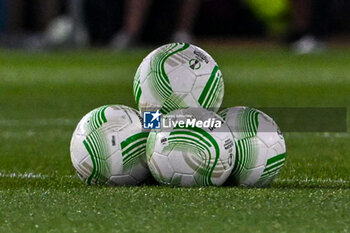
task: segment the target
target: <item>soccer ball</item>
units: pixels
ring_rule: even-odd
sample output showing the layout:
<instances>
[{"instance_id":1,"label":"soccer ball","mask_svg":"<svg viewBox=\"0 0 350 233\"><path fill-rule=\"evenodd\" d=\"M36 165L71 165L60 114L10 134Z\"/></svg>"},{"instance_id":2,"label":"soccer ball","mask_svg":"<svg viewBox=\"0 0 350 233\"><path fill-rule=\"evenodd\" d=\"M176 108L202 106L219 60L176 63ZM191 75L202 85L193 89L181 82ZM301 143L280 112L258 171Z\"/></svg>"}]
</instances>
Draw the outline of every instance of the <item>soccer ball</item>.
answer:
<instances>
[{"instance_id":1,"label":"soccer ball","mask_svg":"<svg viewBox=\"0 0 350 233\"><path fill-rule=\"evenodd\" d=\"M209 54L200 48L196 46L184 43L171 43L158 48L146 56L138 68L134 80L134 96L139 109L142 113L146 110L159 110L164 114L177 109L189 107L201 107L212 110L216 112L221 105L224 93L224 86L222 74L217 64Z\"/></svg>"},{"instance_id":2,"label":"soccer ball","mask_svg":"<svg viewBox=\"0 0 350 233\"><path fill-rule=\"evenodd\" d=\"M74 167L79 177L88 184L128 185L138 184L146 178L149 173L145 159L146 142L148 136L148 132L142 132L141 118L136 110L122 105L107 105L95 109L84 116L79 123L73 134L70 147L71 159Z\"/></svg>"},{"instance_id":3,"label":"soccer ball","mask_svg":"<svg viewBox=\"0 0 350 233\"><path fill-rule=\"evenodd\" d=\"M286 150L286 146L284 138L277 124L267 114L255 109L247 107L233 107L221 111L219 114L226 122L231 131L233 136L236 140L236 161L231 175L228 179L228 183L246 186L253 186L260 187L268 185L277 175L285 162Z\"/></svg>"},{"instance_id":4,"label":"soccer ball","mask_svg":"<svg viewBox=\"0 0 350 233\"><path fill-rule=\"evenodd\" d=\"M162 129L151 131L148 139L146 152L148 166L155 179L160 183L173 186L184 186L188 187L195 186L218 186L224 183L231 172L235 158L235 147L233 139L228 127L217 114L201 108L189 108L174 111L163 117L162 125Z\"/></svg>"}]
</instances>

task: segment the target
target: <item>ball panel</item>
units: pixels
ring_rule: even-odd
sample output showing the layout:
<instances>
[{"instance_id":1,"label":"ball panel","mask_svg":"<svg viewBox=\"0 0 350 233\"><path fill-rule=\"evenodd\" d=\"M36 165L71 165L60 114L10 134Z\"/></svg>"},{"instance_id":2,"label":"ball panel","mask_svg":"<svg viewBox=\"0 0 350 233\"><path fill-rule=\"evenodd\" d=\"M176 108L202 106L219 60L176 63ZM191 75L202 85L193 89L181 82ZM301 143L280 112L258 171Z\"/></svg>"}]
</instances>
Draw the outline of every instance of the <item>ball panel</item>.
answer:
<instances>
[{"instance_id":1,"label":"ball panel","mask_svg":"<svg viewBox=\"0 0 350 233\"><path fill-rule=\"evenodd\" d=\"M128 174L128 171L125 171L123 168L123 159L121 155L121 150L119 150L114 153L108 158L108 162L110 165L110 175L114 176L121 175L124 173Z\"/></svg>"},{"instance_id":2,"label":"ball panel","mask_svg":"<svg viewBox=\"0 0 350 233\"><path fill-rule=\"evenodd\" d=\"M222 153L222 156L220 156L220 160L225 170L232 170L232 169L234 165L235 157L236 155L235 142L232 138L228 137L227 137L223 140L219 140L222 142L218 143L221 151L225 151L227 153ZM217 138L216 140L218 140Z\"/></svg>"},{"instance_id":3,"label":"ball panel","mask_svg":"<svg viewBox=\"0 0 350 233\"><path fill-rule=\"evenodd\" d=\"M81 134L76 134L76 131L75 131L71 140L70 148L71 158L73 165L81 163L83 159L90 155L89 154L84 145L83 142L85 138L85 136Z\"/></svg>"},{"instance_id":4,"label":"ball panel","mask_svg":"<svg viewBox=\"0 0 350 233\"><path fill-rule=\"evenodd\" d=\"M162 109L164 114L174 110L186 107L195 107L200 105L206 108L210 108L214 107L215 111L221 105L223 93L223 86L222 75L215 62L205 51L195 46L182 43L172 43L160 47L152 52L144 59L135 75L134 82L134 94L136 102L141 112L147 109ZM196 79L201 79L205 83L201 83L194 89ZM190 99L185 99L193 95L195 102ZM206 87L202 98L200 99L201 94ZM212 76L210 84L208 81L210 76ZM197 103L200 100L204 103Z\"/></svg>"},{"instance_id":5,"label":"ball panel","mask_svg":"<svg viewBox=\"0 0 350 233\"><path fill-rule=\"evenodd\" d=\"M145 158L139 158L138 161L135 161L132 167L129 175L131 176L139 183L146 179L149 175L149 169L146 162Z\"/></svg>"},{"instance_id":6,"label":"ball panel","mask_svg":"<svg viewBox=\"0 0 350 233\"><path fill-rule=\"evenodd\" d=\"M83 117L79 123L75 132L73 133L71 147L71 156L73 164L79 174L86 183L91 184L99 183L104 184L110 184L114 182L109 179L112 176L129 175L131 169L136 163L132 163L134 159L137 160L145 154L145 145L148 134L142 132L142 128L139 115L136 110L120 105L110 105L95 109ZM137 143L137 145L130 149L126 148L127 144L134 145ZM79 163L80 158L87 158ZM77 132L84 132L84 134L77 134Z\"/></svg>"},{"instance_id":7,"label":"ball panel","mask_svg":"<svg viewBox=\"0 0 350 233\"><path fill-rule=\"evenodd\" d=\"M164 69L165 73L169 76L174 70L178 70L181 66L182 67L184 62L181 50L175 50L177 51L173 51L173 54L165 53L164 55L168 56L164 62ZM171 78L168 79L171 80ZM161 55L163 55L162 53Z\"/></svg>"},{"instance_id":8,"label":"ball panel","mask_svg":"<svg viewBox=\"0 0 350 233\"><path fill-rule=\"evenodd\" d=\"M212 57L206 52L202 49L196 46L192 45L190 45L187 49L182 52L184 60L184 64L193 71L196 76L198 76L206 74L210 74L213 69L216 65L216 63Z\"/></svg>"},{"instance_id":9,"label":"ball panel","mask_svg":"<svg viewBox=\"0 0 350 233\"><path fill-rule=\"evenodd\" d=\"M207 79L199 78L196 79L201 81L196 82L193 88L193 94L196 99L198 99L199 104L204 108L209 109L214 109L216 112L221 105L223 97L224 86L223 81L222 74L218 67L219 66L215 66L212 71L210 75ZM205 84L204 85L203 80L205 80Z\"/></svg>"},{"instance_id":10,"label":"ball panel","mask_svg":"<svg viewBox=\"0 0 350 233\"><path fill-rule=\"evenodd\" d=\"M193 175L183 174L181 174L181 181L180 185L183 187L189 187L198 186L198 182L197 184L196 182Z\"/></svg>"},{"instance_id":11,"label":"ball panel","mask_svg":"<svg viewBox=\"0 0 350 233\"><path fill-rule=\"evenodd\" d=\"M192 97L194 96L190 93L187 93L175 92L176 95L181 96L181 99L182 97L184 103L186 103L186 107L192 106L193 107L200 107L197 100Z\"/></svg>"},{"instance_id":12,"label":"ball panel","mask_svg":"<svg viewBox=\"0 0 350 233\"><path fill-rule=\"evenodd\" d=\"M284 163L286 147L283 137L277 125L271 117L258 110L245 107L235 107L221 111L219 114L224 117L232 133L237 139L236 144L237 152L236 154L237 158L230 180L234 180L238 184L249 186L261 186L268 185L278 173Z\"/></svg>"},{"instance_id":13,"label":"ball panel","mask_svg":"<svg viewBox=\"0 0 350 233\"><path fill-rule=\"evenodd\" d=\"M260 166L258 167L248 169L244 168L243 169L241 175L236 179L235 183L239 185L246 186L255 186L260 187L259 183L258 185L257 183L261 176L264 170L264 166Z\"/></svg>"},{"instance_id":14,"label":"ball panel","mask_svg":"<svg viewBox=\"0 0 350 233\"><path fill-rule=\"evenodd\" d=\"M214 127L207 126L203 122L203 128L197 127L185 127L173 128L168 132L163 132L159 130L153 131L149 138L150 148L153 144L154 149L148 148L148 161L150 169L157 166L152 174L155 174L155 178L159 180L163 183L174 185L221 185L226 179L232 170L235 153L233 139L226 125L226 132ZM164 118L175 121L200 120L204 121L216 119L221 119L216 115L202 108L190 108L186 109L181 109L170 113ZM171 179L169 174L165 182L164 178L163 170L168 170L171 166L171 176L174 172L177 174L175 178ZM182 178L182 174L193 177L193 182L185 181L190 177ZM164 165L157 160L164 159ZM219 139L217 134L223 134ZM162 165L166 168L161 169ZM152 153L151 157L149 154Z\"/></svg>"},{"instance_id":15,"label":"ball panel","mask_svg":"<svg viewBox=\"0 0 350 233\"><path fill-rule=\"evenodd\" d=\"M108 184L111 185L137 185L138 183L139 182L132 177L133 176L127 175L114 175L110 177L109 180Z\"/></svg>"},{"instance_id":16,"label":"ball panel","mask_svg":"<svg viewBox=\"0 0 350 233\"><path fill-rule=\"evenodd\" d=\"M148 165L152 174L157 181L161 183L168 184L170 184L173 176L174 175L174 171L171 165L170 165L168 157L163 155L156 152L154 152L151 157L148 161Z\"/></svg>"},{"instance_id":17,"label":"ball panel","mask_svg":"<svg viewBox=\"0 0 350 233\"><path fill-rule=\"evenodd\" d=\"M196 158L192 159L195 155L193 155L193 151L189 148L183 146L187 144L184 144L184 145L180 147L175 145L168 157L174 171L183 174L187 174L192 175L196 169L193 169L198 167L198 165L193 161Z\"/></svg>"},{"instance_id":18,"label":"ball panel","mask_svg":"<svg viewBox=\"0 0 350 233\"><path fill-rule=\"evenodd\" d=\"M169 145L168 140L168 139L170 132L155 131L151 131L154 132L154 144L153 151L163 155L166 156L168 156L172 150L173 149L173 145Z\"/></svg>"},{"instance_id":19,"label":"ball panel","mask_svg":"<svg viewBox=\"0 0 350 233\"><path fill-rule=\"evenodd\" d=\"M195 74L185 67L181 66L171 72L168 73L168 75L171 87L173 92L186 93L190 93L195 82L196 78Z\"/></svg>"},{"instance_id":20,"label":"ball panel","mask_svg":"<svg viewBox=\"0 0 350 233\"><path fill-rule=\"evenodd\" d=\"M84 159L78 163L74 163L73 161L73 165L76 170L77 173L80 179L82 179L85 183L85 181L91 174L93 170L93 167L91 159L87 153L86 157L82 158Z\"/></svg>"}]
</instances>

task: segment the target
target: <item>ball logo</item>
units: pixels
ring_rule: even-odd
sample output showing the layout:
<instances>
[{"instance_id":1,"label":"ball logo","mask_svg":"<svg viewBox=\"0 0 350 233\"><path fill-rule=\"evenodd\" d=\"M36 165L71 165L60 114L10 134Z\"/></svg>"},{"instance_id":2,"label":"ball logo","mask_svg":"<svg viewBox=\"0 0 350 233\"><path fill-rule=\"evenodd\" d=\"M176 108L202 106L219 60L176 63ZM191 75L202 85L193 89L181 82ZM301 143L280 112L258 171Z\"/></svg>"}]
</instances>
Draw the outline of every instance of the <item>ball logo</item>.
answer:
<instances>
[{"instance_id":1,"label":"ball logo","mask_svg":"<svg viewBox=\"0 0 350 233\"><path fill-rule=\"evenodd\" d=\"M146 129L160 129L161 127L161 114L158 109L157 111L145 111L143 114L143 128Z\"/></svg>"},{"instance_id":2,"label":"ball logo","mask_svg":"<svg viewBox=\"0 0 350 233\"><path fill-rule=\"evenodd\" d=\"M190 60L189 63L190 68L194 70L197 70L201 68L201 64L198 60L193 58L193 59Z\"/></svg>"}]
</instances>

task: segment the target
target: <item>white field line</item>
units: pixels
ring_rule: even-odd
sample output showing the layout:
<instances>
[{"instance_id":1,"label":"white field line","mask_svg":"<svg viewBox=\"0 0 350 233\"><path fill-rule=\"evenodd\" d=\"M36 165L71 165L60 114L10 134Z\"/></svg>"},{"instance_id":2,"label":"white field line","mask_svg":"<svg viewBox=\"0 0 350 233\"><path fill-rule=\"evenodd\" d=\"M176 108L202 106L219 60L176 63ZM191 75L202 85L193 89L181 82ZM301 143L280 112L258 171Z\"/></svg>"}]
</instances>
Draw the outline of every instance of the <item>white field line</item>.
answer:
<instances>
[{"instance_id":1,"label":"white field line","mask_svg":"<svg viewBox=\"0 0 350 233\"><path fill-rule=\"evenodd\" d=\"M10 126L18 127L25 127L32 126L30 127L51 126L75 126L79 122L77 119L63 118L43 118L39 119L0 119L0 127L12 127ZM303 138L312 137L335 138L350 138L350 132L314 132L316 133L310 132L287 132L284 134L286 137ZM1 136L1 131L0 134Z\"/></svg>"},{"instance_id":2,"label":"white field line","mask_svg":"<svg viewBox=\"0 0 350 233\"><path fill-rule=\"evenodd\" d=\"M42 179L49 178L49 176L47 175L31 173L1 173L0 171L0 178L13 178L30 179Z\"/></svg>"},{"instance_id":3,"label":"white field line","mask_svg":"<svg viewBox=\"0 0 350 233\"><path fill-rule=\"evenodd\" d=\"M64 133L60 131L62 126L74 126L79 122L75 119L61 118L47 118L45 119L22 119L24 120L16 119L0 119L0 127L8 127L8 129L0 131L0 138L11 139L11 138L28 137L26 138L35 137L42 132L39 131L40 127L48 126L52 126L56 127L55 132L58 133ZM11 130L11 126L15 128L15 130Z\"/></svg>"},{"instance_id":4,"label":"white field line","mask_svg":"<svg viewBox=\"0 0 350 233\"><path fill-rule=\"evenodd\" d=\"M38 173L31 173L33 172L27 173L6 173L0 172L0 178L12 178L29 179L39 179L56 178L60 176L58 176L50 175ZM75 176L70 175L66 175L61 177L68 178L72 178Z\"/></svg>"},{"instance_id":5,"label":"white field line","mask_svg":"<svg viewBox=\"0 0 350 233\"><path fill-rule=\"evenodd\" d=\"M42 135L42 132L37 130L22 130L20 131L16 130L16 132L11 131L7 130L8 131L4 131L0 132L0 138L7 139L29 138L33 137L37 137L38 135ZM43 140L49 140L54 137L61 137L62 135L66 136L68 134L66 133L72 134L73 132L74 131L69 132L61 129L54 129L56 130L49 130L55 134L50 135Z\"/></svg>"},{"instance_id":6,"label":"white field line","mask_svg":"<svg viewBox=\"0 0 350 233\"><path fill-rule=\"evenodd\" d=\"M328 183L335 184L349 184L349 181L342 179L326 179L314 178L296 179L286 178L284 179L278 179L274 180L277 182L286 183L293 183L293 184L297 183L301 183L306 184L312 183L321 184L319 183L326 184L330 184Z\"/></svg>"},{"instance_id":7,"label":"white field line","mask_svg":"<svg viewBox=\"0 0 350 233\"><path fill-rule=\"evenodd\" d=\"M326 132L308 133L300 133L296 132L292 133L290 132L286 132L288 133L284 133L285 138L286 137L293 138L304 138L313 137L330 138L350 138L350 133L348 132Z\"/></svg>"},{"instance_id":8,"label":"white field line","mask_svg":"<svg viewBox=\"0 0 350 233\"><path fill-rule=\"evenodd\" d=\"M287 178L285 179L276 179L276 182L287 183L291 183L295 184L300 183L307 184L312 183L321 184L319 183L326 184L330 184L328 183L335 184L349 184L349 181L342 179L325 179L315 178L295 179ZM8 173L0 172L0 178L10 178L31 179L40 179L55 178L60 177L57 175L50 175L38 173L31 173L33 172L27 173ZM74 178L77 176L73 175L65 175L64 178Z\"/></svg>"},{"instance_id":9,"label":"white field line","mask_svg":"<svg viewBox=\"0 0 350 233\"><path fill-rule=\"evenodd\" d=\"M0 131L0 138L11 139L11 138L28 137L26 138L35 137L42 132L37 130L39 129L33 129L19 130L17 129L13 131L11 130L6 130ZM289 134L285 134L285 139L292 138L308 138L312 137L325 138L334 138L332 139L341 138L350 138L350 133L317 133L306 135L302 134L304 135L297 133L299 134L295 134L291 135ZM58 134L63 134L67 133L67 131L63 131L58 125L58 128L54 131ZM70 133L73 133L73 129L72 132ZM72 123L71 126L73 126ZM1 124L0 127L1 129Z\"/></svg>"},{"instance_id":10,"label":"white field line","mask_svg":"<svg viewBox=\"0 0 350 233\"><path fill-rule=\"evenodd\" d=\"M45 118L43 119L0 119L0 126L6 127L17 126L50 126L70 126L74 125L78 123L78 119L60 118Z\"/></svg>"}]
</instances>

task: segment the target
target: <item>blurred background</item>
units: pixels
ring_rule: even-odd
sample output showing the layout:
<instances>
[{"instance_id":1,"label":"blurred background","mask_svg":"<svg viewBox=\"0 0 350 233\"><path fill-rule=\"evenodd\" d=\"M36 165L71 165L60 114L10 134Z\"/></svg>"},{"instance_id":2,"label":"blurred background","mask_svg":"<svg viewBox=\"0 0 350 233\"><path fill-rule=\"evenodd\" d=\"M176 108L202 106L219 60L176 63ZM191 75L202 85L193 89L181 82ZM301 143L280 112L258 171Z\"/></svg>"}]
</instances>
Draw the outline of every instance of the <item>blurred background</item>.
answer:
<instances>
[{"instance_id":1,"label":"blurred background","mask_svg":"<svg viewBox=\"0 0 350 233\"><path fill-rule=\"evenodd\" d=\"M350 1L346 0L173 0L167 1L153 0L10 0L0 0L0 47L33 50L43 50L63 48L101 47L115 50L129 49L173 41L194 43L213 40L231 43L244 43L248 41L260 42L285 46L293 50L297 53L311 53L325 50L332 44L345 44L350 41Z\"/></svg>"}]
</instances>

